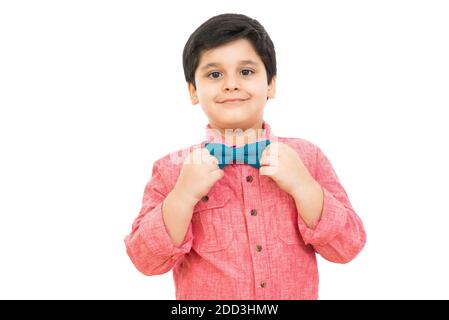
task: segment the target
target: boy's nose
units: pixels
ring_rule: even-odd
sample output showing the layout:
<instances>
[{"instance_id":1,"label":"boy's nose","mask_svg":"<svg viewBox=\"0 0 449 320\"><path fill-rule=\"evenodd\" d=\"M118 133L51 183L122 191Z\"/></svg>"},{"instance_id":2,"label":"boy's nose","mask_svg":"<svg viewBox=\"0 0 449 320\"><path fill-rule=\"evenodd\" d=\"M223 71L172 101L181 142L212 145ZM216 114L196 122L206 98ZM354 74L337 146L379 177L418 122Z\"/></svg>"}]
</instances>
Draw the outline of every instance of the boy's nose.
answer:
<instances>
[{"instance_id":1,"label":"boy's nose","mask_svg":"<svg viewBox=\"0 0 449 320\"><path fill-rule=\"evenodd\" d=\"M224 83L224 90L227 91L231 91L238 90L239 88L238 80L233 77L227 77L226 81Z\"/></svg>"}]
</instances>

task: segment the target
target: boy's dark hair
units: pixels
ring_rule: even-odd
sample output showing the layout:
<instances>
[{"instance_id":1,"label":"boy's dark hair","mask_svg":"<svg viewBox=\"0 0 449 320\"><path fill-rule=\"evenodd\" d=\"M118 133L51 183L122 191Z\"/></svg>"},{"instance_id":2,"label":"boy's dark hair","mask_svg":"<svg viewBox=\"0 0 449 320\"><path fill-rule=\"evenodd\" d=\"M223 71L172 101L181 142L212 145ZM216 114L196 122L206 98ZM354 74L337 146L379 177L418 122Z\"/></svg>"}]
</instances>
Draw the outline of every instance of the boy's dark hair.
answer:
<instances>
[{"instance_id":1,"label":"boy's dark hair","mask_svg":"<svg viewBox=\"0 0 449 320\"><path fill-rule=\"evenodd\" d=\"M206 21L193 32L185 45L183 52L183 65L185 78L187 82L192 83L196 90L196 87L194 75L199 63L200 54L205 50L208 50L233 41L243 38L249 40L257 54L259 55L264 64L267 75L268 84L270 84L272 79L276 74L276 60L275 49L272 41L262 25L256 20L241 14L222 14L213 17Z\"/></svg>"}]
</instances>

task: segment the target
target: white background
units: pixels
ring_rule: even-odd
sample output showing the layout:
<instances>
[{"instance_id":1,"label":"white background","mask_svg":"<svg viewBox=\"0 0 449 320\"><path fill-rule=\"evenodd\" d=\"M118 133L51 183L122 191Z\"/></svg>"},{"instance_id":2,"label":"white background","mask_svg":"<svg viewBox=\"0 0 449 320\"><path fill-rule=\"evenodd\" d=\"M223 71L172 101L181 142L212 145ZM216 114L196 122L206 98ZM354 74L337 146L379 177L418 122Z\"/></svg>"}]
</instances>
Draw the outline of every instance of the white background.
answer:
<instances>
[{"instance_id":1,"label":"white background","mask_svg":"<svg viewBox=\"0 0 449 320\"><path fill-rule=\"evenodd\" d=\"M320 299L448 299L449 275L449 205L447 193L449 153L448 149L449 69L449 7L446 1L209 1L0 1L0 298L175 299L172 273L147 278L136 270L127 256L123 240L140 209L144 186L150 177L153 161L168 153L202 141L207 120L200 107L191 105L182 71L182 49L189 35L204 21L216 14L231 12L246 14L262 22L275 44L278 62L278 96L267 104L265 118L277 136L301 137L318 145L330 159L367 231L368 241L362 253L348 265L338 265L320 259Z\"/></svg>"}]
</instances>

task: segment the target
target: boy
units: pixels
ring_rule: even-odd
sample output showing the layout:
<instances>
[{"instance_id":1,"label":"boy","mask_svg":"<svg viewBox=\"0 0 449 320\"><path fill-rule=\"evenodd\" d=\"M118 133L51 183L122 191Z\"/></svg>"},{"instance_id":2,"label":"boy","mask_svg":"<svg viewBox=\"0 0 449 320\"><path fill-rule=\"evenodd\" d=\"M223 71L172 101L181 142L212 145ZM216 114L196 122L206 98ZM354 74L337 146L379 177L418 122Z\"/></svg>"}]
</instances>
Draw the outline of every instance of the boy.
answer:
<instances>
[{"instance_id":1,"label":"boy","mask_svg":"<svg viewBox=\"0 0 449 320\"><path fill-rule=\"evenodd\" d=\"M154 163L151 178L145 188L142 209L125 241L128 255L138 270L147 275L163 274L173 269L177 299L318 299L318 273L315 252L331 262L346 263L353 259L364 246L366 238L362 223L354 211L345 192L327 158L318 147L302 139L276 137L262 117L267 99L275 97L276 73L275 51L271 39L258 21L240 14L224 14L213 17L201 25L189 38L183 51L183 66L192 104L200 104L209 121L206 130L206 140L199 144L165 156Z\"/></svg>"}]
</instances>

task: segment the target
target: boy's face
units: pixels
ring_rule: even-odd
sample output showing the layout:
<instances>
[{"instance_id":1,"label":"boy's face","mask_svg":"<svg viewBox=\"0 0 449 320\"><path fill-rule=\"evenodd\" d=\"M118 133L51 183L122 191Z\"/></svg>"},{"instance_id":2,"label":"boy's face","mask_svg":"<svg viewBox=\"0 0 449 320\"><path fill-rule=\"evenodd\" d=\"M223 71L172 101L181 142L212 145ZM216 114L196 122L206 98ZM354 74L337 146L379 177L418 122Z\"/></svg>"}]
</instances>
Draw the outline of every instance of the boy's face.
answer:
<instances>
[{"instance_id":1,"label":"boy's face","mask_svg":"<svg viewBox=\"0 0 449 320\"><path fill-rule=\"evenodd\" d=\"M261 128L263 120L263 112L267 98L274 98L275 92L275 77L273 77L271 84L267 85L267 76L264 64L248 40L244 39L239 39L216 48L205 51L200 55L199 65L195 72L196 89L189 83L189 88L192 104L200 104L208 118L211 126L223 132L224 129L236 129Z\"/></svg>"}]
</instances>

